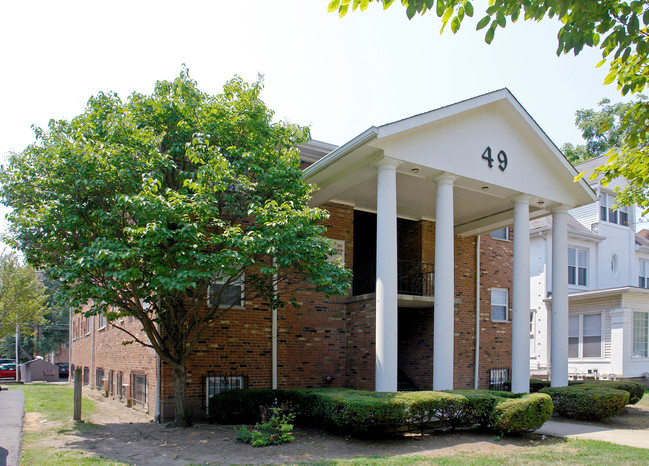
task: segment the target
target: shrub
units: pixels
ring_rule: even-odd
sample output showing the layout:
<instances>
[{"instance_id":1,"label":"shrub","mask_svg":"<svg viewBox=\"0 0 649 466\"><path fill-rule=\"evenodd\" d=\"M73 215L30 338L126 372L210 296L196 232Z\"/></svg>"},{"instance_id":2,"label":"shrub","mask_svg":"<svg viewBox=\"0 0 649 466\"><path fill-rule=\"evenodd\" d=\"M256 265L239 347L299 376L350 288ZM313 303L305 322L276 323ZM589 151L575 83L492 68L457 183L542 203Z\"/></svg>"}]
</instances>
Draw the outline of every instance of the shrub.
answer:
<instances>
[{"instance_id":1,"label":"shrub","mask_svg":"<svg viewBox=\"0 0 649 466\"><path fill-rule=\"evenodd\" d=\"M551 416L552 409L549 397L542 395L518 395L507 392L475 390L440 392L430 391L418 392L382 393L345 389L306 389L277 391L263 390L238 390L215 395L210 402L210 411L214 420L225 423L252 423L258 420L261 406L289 402L297 416L296 421L302 423L312 423L336 432L358 436L372 436L393 435L405 429L416 429L422 431L428 429L465 426L472 427L477 425L503 433L521 433L536 429Z\"/></svg>"},{"instance_id":2,"label":"shrub","mask_svg":"<svg viewBox=\"0 0 649 466\"><path fill-rule=\"evenodd\" d=\"M599 380L595 381L585 381L583 385L604 388L614 389L626 391L629 393L629 400L628 404L636 404L643 398L645 388L642 383L620 380L621 381L603 380Z\"/></svg>"},{"instance_id":3,"label":"shrub","mask_svg":"<svg viewBox=\"0 0 649 466\"><path fill-rule=\"evenodd\" d=\"M509 398L502 399L497 402L493 411L493 422L492 429L502 433L515 434L533 431L540 427L552 416L553 410L553 403L551 397L545 394L539 393L525 394L517 398Z\"/></svg>"},{"instance_id":4,"label":"shrub","mask_svg":"<svg viewBox=\"0 0 649 466\"><path fill-rule=\"evenodd\" d=\"M479 390L454 391L466 396L470 405L472 419L482 427L502 433L517 434L535 430L545 423L551 416L553 411L552 401L549 396L540 394L514 394L510 392Z\"/></svg>"},{"instance_id":5,"label":"shrub","mask_svg":"<svg viewBox=\"0 0 649 466\"><path fill-rule=\"evenodd\" d=\"M262 409L265 406L269 406L279 402L278 397L282 395L281 391L265 390L248 390L239 389L222 392L210 398L208 417L219 423L228 424L253 424L261 419Z\"/></svg>"},{"instance_id":6,"label":"shrub","mask_svg":"<svg viewBox=\"0 0 649 466\"><path fill-rule=\"evenodd\" d=\"M255 429L251 430L244 426L235 429L239 440L257 447L293 442L295 439L292 433L295 414L289 412L289 408L287 404L279 406L266 407L262 408L262 421L255 425Z\"/></svg>"},{"instance_id":7,"label":"shrub","mask_svg":"<svg viewBox=\"0 0 649 466\"><path fill-rule=\"evenodd\" d=\"M608 388L601 388L587 384L582 384L565 387L556 387L544 388L540 392L551 396L554 407L554 412L563 417L588 420L599 420L620 413L628 403L629 397L629 393L625 391Z\"/></svg>"},{"instance_id":8,"label":"shrub","mask_svg":"<svg viewBox=\"0 0 649 466\"><path fill-rule=\"evenodd\" d=\"M531 378L530 381L530 393L536 393L540 391L541 389L546 388L551 386L551 382L547 380L537 379Z\"/></svg>"}]
</instances>

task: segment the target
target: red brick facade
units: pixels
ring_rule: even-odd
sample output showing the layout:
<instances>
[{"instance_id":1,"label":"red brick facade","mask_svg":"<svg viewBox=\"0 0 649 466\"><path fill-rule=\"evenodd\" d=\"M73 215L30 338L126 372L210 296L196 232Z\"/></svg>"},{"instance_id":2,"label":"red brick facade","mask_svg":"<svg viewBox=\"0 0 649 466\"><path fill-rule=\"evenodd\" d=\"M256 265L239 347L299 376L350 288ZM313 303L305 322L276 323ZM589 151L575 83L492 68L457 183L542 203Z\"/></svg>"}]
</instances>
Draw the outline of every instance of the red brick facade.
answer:
<instances>
[{"instance_id":1,"label":"red brick facade","mask_svg":"<svg viewBox=\"0 0 649 466\"><path fill-rule=\"evenodd\" d=\"M286 306L278 311L278 388L321 387L329 386L373 390L375 374L375 295L324 298L321 294L301 291L297 293L300 308ZM188 398L194 418L205 415L205 377L211 375L244 375L249 388L271 388L271 311L259 302L251 301L242 309L233 309L204 333L188 365ZM122 373L123 384L128 384L135 373L146 377L147 397L143 407L153 414L155 410L156 378L156 358L153 350L135 344L123 346L122 342L130 337L109 324L99 330L97 318L86 319L74 314L71 327L72 365L88 369L92 386L100 368L105 379L113 379L112 396L118 397L117 374ZM490 305L490 287L508 288L511 308L512 250L510 241L493 240L489 235L482 235L480 251L480 388L488 388L488 369L511 366L511 323L491 322ZM455 236L455 298L454 387L474 388L476 307L476 237L464 238ZM431 389L433 369L433 309L430 303L427 308L399 308L399 369L420 389ZM432 264L434 260L435 224L427 221L399 221L399 259ZM354 211L352 206L330 203L322 206L332 214L326 223L328 237L345 241L345 264L353 270L354 248ZM160 411L163 418L173 417L173 393L169 366L161 364ZM141 332L138 322L122 322L132 332ZM95 323L95 328L87 330L86 321ZM128 397L134 398L134 389L129 387Z\"/></svg>"}]
</instances>

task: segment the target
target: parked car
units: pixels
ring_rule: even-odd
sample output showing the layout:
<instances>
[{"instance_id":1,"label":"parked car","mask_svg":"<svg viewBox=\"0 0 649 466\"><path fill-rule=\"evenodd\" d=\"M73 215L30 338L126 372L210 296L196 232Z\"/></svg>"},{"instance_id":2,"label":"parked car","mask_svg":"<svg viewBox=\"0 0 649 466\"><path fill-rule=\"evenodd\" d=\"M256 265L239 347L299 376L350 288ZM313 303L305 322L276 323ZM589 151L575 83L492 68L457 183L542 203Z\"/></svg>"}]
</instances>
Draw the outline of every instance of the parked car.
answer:
<instances>
[{"instance_id":1,"label":"parked car","mask_svg":"<svg viewBox=\"0 0 649 466\"><path fill-rule=\"evenodd\" d=\"M0 365L10 363L15 363L15 361L14 359L4 358L0 358Z\"/></svg>"},{"instance_id":2,"label":"parked car","mask_svg":"<svg viewBox=\"0 0 649 466\"><path fill-rule=\"evenodd\" d=\"M0 365L0 378L15 378L16 376L16 364L14 363L8 363Z\"/></svg>"},{"instance_id":3,"label":"parked car","mask_svg":"<svg viewBox=\"0 0 649 466\"><path fill-rule=\"evenodd\" d=\"M59 369L59 377L61 378L65 377L66 379L69 375L69 367L68 363L56 363Z\"/></svg>"}]
</instances>

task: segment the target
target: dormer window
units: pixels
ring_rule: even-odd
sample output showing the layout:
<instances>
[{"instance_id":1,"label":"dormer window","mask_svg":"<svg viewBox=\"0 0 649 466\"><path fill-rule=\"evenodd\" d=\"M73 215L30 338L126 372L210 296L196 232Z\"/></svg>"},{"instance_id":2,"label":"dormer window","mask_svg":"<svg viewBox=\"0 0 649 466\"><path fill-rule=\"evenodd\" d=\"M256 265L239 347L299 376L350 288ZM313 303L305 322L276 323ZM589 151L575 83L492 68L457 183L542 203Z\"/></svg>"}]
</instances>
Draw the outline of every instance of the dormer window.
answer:
<instances>
[{"instance_id":1,"label":"dormer window","mask_svg":"<svg viewBox=\"0 0 649 466\"><path fill-rule=\"evenodd\" d=\"M629 219L628 206L618 206L617 210L612 209L615 203L615 196L607 193L601 193L600 200L600 220L608 222L628 226L629 224Z\"/></svg>"}]
</instances>

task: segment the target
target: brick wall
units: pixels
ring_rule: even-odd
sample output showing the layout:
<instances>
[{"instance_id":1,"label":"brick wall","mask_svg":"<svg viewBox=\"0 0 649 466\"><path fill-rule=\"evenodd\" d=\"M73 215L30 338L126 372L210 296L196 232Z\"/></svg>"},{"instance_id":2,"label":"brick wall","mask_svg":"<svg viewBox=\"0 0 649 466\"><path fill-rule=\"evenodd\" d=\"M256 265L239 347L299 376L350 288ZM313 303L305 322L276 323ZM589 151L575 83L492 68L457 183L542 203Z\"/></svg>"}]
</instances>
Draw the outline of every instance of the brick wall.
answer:
<instances>
[{"instance_id":1,"label":"brick wall","mask_svg":"<svg viewBox=\"0 0 649 466\"><path fill-rule=\"evenodd\" d=\"M365 299L325 296L306 290L303 283L293 283L299 307L287 306L278 311L278 387L283 388L341 386L372 390L375 382L375 303L373 295ZM249 300L244 309L233 309L216 321L202 336L188 366L187 392L191 415L202 418L205 411L205 375L246 375L249 388L271 388L271 310L258 300ZM512 242L493 240L488 234L481 238L480 388L488 387L488 368L511 365L511 323L490 322L490 287L509 288L511 303L512 259ZM94 364L90 361L92 332L79 331L86 319L74 315L78 335L72 342L72 364L93 369L92 380L97 367L103 368L105 373L122 371L127 384L131 373L138 371L146 375L149 389L147 409L153 413L155 394L155 356L152 350L136 345L120 345L128 336L109 325L102 331L95 326ZM455 298L454 387L473 388L475 354L475 289L476 237L455 237ZM399 365L420 389L432 389L433 353L433 309L399 309ZM434 263L434 222L399 221L399 258ZM353 242L354 212L352 207L330 203L324 206L331 214L325 224L329 238L345 241L345 262L348 269L353 267ZM162 363L160 392L163 418L173 418L173 393L171 369ZM125 321L124 325L134 332L140 332L139 323ZM333 381L325 382L326 375L333 376Z\"/></svg>"}]
</instances>

